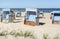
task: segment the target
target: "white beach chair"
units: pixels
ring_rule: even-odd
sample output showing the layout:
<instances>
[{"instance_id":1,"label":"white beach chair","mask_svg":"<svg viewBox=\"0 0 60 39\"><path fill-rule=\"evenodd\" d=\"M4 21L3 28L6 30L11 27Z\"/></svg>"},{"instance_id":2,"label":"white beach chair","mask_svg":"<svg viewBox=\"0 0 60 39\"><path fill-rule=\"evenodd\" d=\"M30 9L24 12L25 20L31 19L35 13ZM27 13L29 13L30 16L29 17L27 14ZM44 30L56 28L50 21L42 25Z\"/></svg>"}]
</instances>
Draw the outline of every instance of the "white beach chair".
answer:
<instances>
[{"instance_id":1,"label":"white beach chair","mask_svg":"<svg viewBox=\"0 0 60 39\"><path fill-rule=\"evenodd\" d=\"M60 22L60 13L54 13L52 20L52 23L56 22Z\"/></svg>"},{"instance_id":2,"label":"white beach chair","mask_svg":"<svg viewBox=\"0 0 60 39\"><path fill-rule=\"evenodd\" d=\"M44 15L44 14L41 10L40 13L39 17L43 17Z\"/></svg>"},{"instance_id":3,"label":"white beach chair","mask_svg":"<svg viewBox=\"0 0 60 39\"><path fill-rule=\"evenodd\" d=\"M50 19L52 19L54 15L54 13L60 13L60 11L52 11L51 14Z\"/></svg>"}]
</instances>

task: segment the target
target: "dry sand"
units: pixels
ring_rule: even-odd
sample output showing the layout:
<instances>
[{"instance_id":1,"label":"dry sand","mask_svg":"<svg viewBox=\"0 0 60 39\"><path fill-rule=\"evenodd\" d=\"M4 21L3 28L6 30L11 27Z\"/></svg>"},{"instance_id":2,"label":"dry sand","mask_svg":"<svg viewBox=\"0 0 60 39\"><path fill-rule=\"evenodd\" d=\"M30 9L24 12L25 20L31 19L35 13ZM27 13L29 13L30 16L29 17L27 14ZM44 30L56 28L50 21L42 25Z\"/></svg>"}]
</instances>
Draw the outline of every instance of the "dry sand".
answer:
<instances>
[{"instance_id":1,"label":"dry sand","mask_svg":"<svg viewBox=\"0 0 60 39\"><path fill-rule=\"evenodd\" d=\"M36 39L42 39L42 35L45 33L46 33L51 37L55 36L56 34L60 33L60 24L55 24L57 23L53 24L52 25L52 20L50 18L50 13L44 13L44 18L40 19L40 22L45 23L44 25L36 26L32 27L34 26L24 25L24 18L22 17L15 18L17 19L14 21L16 23L7 23L6 21L1 23L0 21L0 28L1 28L0 32L6 30L10 31L9 32L13 30L20 30L25 31L29 31L33 32L34 36L35 34Z\"/></svg>"}]
</instances>

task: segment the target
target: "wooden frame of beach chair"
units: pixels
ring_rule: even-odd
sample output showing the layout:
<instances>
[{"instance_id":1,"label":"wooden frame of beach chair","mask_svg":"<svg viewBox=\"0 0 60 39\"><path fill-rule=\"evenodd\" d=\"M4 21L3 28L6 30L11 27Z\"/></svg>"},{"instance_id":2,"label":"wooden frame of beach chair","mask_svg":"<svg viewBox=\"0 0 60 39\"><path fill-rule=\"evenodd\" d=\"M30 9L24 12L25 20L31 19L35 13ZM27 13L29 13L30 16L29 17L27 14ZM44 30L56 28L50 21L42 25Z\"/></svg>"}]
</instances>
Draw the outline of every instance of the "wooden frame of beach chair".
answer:
<instances>
[{"instance_id":1,"label":"wooden frame of beach chair","mask_svg":"<svg viewBox=\"0 0 60 39\"><path fill-rule=\"evenodd\" d=\"M52 21L52 25L54 22L60 22L60 13L54 13Z\"/></svg>"},{"instance_id":2,"label":"wooden frame of beach chair","mask_svg":"<svg viewBox=\"0 0 60 39\"><path fill-rule=\"evenodd\" d=\"M3 20L2 15L2 9L0 12L0 22L4 21Z\"/></svg>"},{"instance_id":3,"label":"wooden frame of beach chair","mask_svg":"<svg viewBox=\"0 0 60 39\"><path fill-rule=\"evenodd\" d=\"M0 22L2 22L3 21L2 14L0 14Z\"/></svg>"}]
</instances>

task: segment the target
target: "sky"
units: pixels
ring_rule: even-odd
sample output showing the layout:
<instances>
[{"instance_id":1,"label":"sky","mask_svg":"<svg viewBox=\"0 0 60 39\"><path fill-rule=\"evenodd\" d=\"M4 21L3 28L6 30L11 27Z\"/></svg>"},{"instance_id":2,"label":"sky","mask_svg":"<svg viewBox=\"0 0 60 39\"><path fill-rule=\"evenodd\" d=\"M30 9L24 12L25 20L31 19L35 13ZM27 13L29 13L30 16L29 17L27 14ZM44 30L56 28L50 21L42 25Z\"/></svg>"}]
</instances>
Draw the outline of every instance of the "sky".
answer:
<instances>
[{"instance_id":1,"label":"sky","mask_svg":"<svg viewBox=\"0 0 60 39\"><path fill-rule=\"evenodd\" d=\"M0 0L0 8L60 8L60 0Z\"/></svg>"}]
</instances>

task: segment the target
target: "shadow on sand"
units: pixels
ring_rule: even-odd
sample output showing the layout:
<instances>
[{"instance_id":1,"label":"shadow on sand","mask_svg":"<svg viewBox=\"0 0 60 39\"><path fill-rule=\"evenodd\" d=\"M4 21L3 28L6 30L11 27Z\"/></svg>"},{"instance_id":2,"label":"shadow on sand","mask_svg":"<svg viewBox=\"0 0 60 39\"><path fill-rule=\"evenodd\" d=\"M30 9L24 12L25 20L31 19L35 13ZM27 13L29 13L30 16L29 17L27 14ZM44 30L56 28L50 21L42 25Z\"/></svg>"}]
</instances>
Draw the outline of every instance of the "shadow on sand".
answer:
<instances>
[{"instance_id":1,"label":"shadow on sand","mask_svg":"<svg viewBox=\"0 0 60 39\"><path fill-rule=\"evenodd\" d=\"M16 21L12 23L18 23L23 21Z\"/></svg>"},{"instance_id":2,"label":"shadow on sand","mask_svg":"<svg viewBox=\"0 0 60 39\"><path fill-rule=\"evenodd\" d=\"M14 19L17 20L23 20L21 19Z\"/></svg>"},{"instance_id":3,"label":"shadow on sand","mask_svg":"<svg viewBox=\"0 0 60 39\"><path fill-rule=\"evenodd\" d=\"M39 25L44 25L46 23L40 22Z\"/></svg>"}]
</instances>

